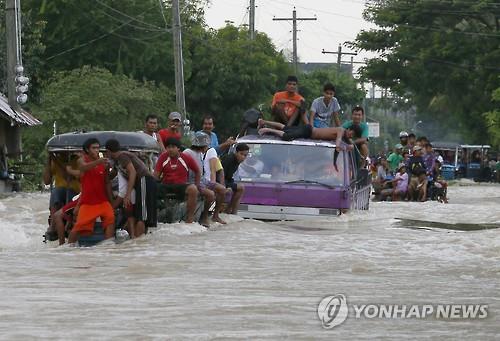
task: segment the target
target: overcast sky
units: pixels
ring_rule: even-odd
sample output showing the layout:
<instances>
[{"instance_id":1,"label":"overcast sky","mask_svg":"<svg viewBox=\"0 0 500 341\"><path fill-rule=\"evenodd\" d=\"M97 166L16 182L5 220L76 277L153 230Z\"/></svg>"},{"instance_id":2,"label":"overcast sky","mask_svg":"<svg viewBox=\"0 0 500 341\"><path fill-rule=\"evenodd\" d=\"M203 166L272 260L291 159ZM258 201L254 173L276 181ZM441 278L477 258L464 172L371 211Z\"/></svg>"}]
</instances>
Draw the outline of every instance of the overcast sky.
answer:
<instances>
[{"instance_id":1,"label":"overcast sky","mask_svg":"<svg viewBox=\"0 0 500 341\"><path fill-rule=\"evenodd\" d=\"M362 18L364 0L255 0L257 6L256 11L256 30L265 33L271 37L278 50L285 49L292 51L292 22L278 21L272 21L273 17L286 17L291 18L294 5L297 11L297 17L316 17L317 21L303 21L298 23L298 52L299 60L305 62L336 62L337 55L330 54L322 54L322 49L330 51L337 51L338 44L347 41L353 40L361 29L367 29L374 26ZM248 0L212 0L212 5L206 11L207 24L211 27L218 28L225 26L225 20L231 20L235 25L248 24ZM363 53L354 57L354 61L360 61L372 55ZM344 56L342 61L350 61L350 56ZM348 52L347 48L343 47L343 51Z\"/></svg>"}]
</instances>

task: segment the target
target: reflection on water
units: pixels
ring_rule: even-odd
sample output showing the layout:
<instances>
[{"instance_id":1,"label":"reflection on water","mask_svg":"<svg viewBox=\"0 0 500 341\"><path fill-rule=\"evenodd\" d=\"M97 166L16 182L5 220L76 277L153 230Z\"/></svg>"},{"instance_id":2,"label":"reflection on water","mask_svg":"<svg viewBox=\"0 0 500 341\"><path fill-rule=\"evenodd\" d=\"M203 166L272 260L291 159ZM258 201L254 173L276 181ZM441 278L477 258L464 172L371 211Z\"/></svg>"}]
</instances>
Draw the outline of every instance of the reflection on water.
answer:
<instances>
[{"instance_id":1,"label":"reflection on water","mask_svg":"<svg viewBox=\"0 0 500 341\"><path fill-rule=\"evenodd\" d=\"M217 225L208 230L196 224L163 225L146 237L119 244L76 249L42 244L41 237L46 228L47 194L24 194L0 200L0 288L3 296L0 302L0 338L8 340L47 339L91 339L114 338L137 339L309 339L400 339L416 338L441 339L445 335L452 339L496 339L500 333L500 301L498 293L500 280L500 230L480 228L500 225L499 186L450 187L450 204L387 202L372 203L370 211L314 221L279 222L270 223L229 217L229 225ZM344 324L331 330L323 330L315 309L324 296L344 293L349 302L357 304L386 303L408 304L481 303L489 305L490 316L484 320L356 319L349 317ZM430 229L433 233L411 228L419 226Z\"/></svg>"}]
</instances>

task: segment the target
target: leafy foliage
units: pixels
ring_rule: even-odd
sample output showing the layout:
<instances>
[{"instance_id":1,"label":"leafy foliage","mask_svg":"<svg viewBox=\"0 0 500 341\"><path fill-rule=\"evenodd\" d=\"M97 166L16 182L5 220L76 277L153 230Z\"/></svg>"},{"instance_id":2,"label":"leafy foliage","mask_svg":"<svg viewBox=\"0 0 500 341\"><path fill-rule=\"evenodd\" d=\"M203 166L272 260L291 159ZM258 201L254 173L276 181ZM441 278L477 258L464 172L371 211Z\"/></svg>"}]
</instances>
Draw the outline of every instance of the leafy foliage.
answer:
<instances>
[{"instance_id":1,"label":"leafy foliage","mask_svg":"<svg viewBox=\"0 0 500 341\"><path fill-rule=\"evenodd\" d=\"M265 107L270 105L271 98L278 84L282 85L289 70L289 66L282 55L278 53L268 37L259 33L254 41L248 40L248 31L234 26L229 25L217 31L212 30L201 33L197 41L191 41L188 51L189 55L189 60L193 61L189 66L189 76L186 86L187 99L189 110L192 114L195 125L200 128L202 115L212 114L218 122L224 121L224 125L219 125L219 132L231 136L237 128L243 111L261 104Z\"/></svg>"},{"instance_id":2,"label":"leafy foliage","mask_svg":"<svg viewBox=\"0 0 500 341\"><path fill-rule=\"evenodd\" d=\"M500 88L497 88L493 93L492 99L498 107L491 111L483 114L486 121L486 125L489 132L492 138L492 143L500 149L500 92Z\"/></svg>"},{"instance_id":3,"label":"leafy foliage","mask_svg":"<svg viewBox=\"0 0 500 341\"><path fill-rule=\"evenodd\" d=\"M363 70L364 77L380 85L391 89L393 93L411 100L418 107L417 118L437 127L433 134L442 137L447 130L458 131L462 133L463 142L488 142L485 135L487 123L482 113L493 110L496 104L491 101L491 92L500 86L498 77L500 54L500 8L498 4L486 1L434 1L422 0L411 2L400 0L379 0L370 1L364 14L365 18L379 26L379 28L360 32L352 45L360 49L381 52L384 58L372 59Z\"/></svg>"},{"instance_id":4,"label":"leafy foliage","mask_svg":"<svg viewBox=\"0 0 500 341\"><path fill-rule=\"evenodd\" d=\"M144 117L151 113L160 114L165 107L172 106L173 93L164 87L158 87L150 82L139 82L122 75L113 75L109 70L86 66L85 67L67 72L63 71L55 73L53 78L47 81L42 93L40 104L33 107L33 110L43 122L43 125L25 130L23 139L25 146L29 146L28 151L35 156L44 155L43 150L45 143L53 134L53 123L55 120L58 134L82 129L89 130L111 130L134 131L143 126Z\"/></svg>"}]
</instances>

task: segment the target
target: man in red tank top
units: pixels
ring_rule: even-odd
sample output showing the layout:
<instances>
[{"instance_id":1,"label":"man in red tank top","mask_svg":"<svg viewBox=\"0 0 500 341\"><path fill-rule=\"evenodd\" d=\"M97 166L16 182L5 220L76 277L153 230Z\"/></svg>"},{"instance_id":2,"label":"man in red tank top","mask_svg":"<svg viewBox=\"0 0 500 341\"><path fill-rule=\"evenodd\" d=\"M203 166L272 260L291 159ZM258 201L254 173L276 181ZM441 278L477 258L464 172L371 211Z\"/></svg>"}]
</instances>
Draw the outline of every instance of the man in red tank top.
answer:
<instances>
[{"instance_id":1,"label":"man in red tank top","mask_svg":"<svg viewBox=\"0 0 500 341\"><path fill-rule=\"evenodd\" d=\"M83 145L84 154L78 161L80 173L81 189L81 194L79 203L80 207L76 223L69 235L68 240L69 243L74 243L79 239L80 235L88 235L93 233L95 221L99 216L102 221L102 225L105 231L105 238L108 239L114 237L115 228L114 225L114 212L109 200L110 196L110 191L107 166L108 158L99 158L99 151L100 145L98 140L94 138L89 138Z\"/></svg>"}]
</instances>

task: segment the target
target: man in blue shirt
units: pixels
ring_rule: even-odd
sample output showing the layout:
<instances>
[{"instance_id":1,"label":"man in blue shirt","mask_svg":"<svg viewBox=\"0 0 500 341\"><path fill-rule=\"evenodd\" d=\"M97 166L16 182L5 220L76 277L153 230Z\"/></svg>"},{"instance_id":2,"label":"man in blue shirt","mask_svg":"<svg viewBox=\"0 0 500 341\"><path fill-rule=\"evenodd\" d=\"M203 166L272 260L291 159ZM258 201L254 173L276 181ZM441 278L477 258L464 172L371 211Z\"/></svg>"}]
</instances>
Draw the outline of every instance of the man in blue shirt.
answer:
<instances>
[{"instance_id":1,"label":"man in blue shirt","mask_svg":"<svg viewBox=\"0 0 500 341\"><path fill-rule=\"evenodd\" d=\"M369 156L368 141L369 132L367 123L362 122L364 114L364 109L360 106L355 106L352 110L352 120L349 120L343 123L342 127L345 129L350 129L354 125L359 125L361 128L361 134L353 137L354 144L356 145L360 155L361 155L361 159L359 165L361 168L364 167L366 159Z\"/></svg>"},{"instance_id":2,"label":"man in blue shirt","mask_svg":"<svg viewBox=\"0 0 500 341\"><path fill-rule=\"evenodd\" d=\"M214 127L214 117L208 115L203 118L202 125L202 129L201 131L209 135L211 139L211 144L208 146L215 149L218 155L225 153L235 142L234 138L230 137L223 143L219 145L217 134L213 131Z\"/></svg>"}]
</instances>

